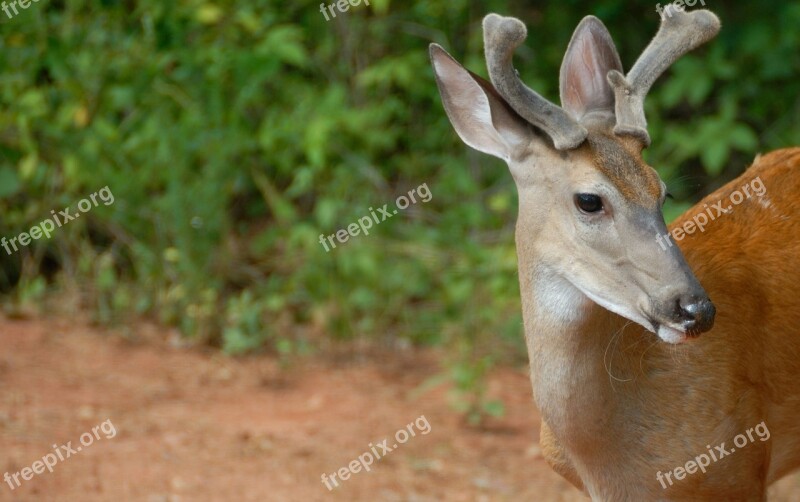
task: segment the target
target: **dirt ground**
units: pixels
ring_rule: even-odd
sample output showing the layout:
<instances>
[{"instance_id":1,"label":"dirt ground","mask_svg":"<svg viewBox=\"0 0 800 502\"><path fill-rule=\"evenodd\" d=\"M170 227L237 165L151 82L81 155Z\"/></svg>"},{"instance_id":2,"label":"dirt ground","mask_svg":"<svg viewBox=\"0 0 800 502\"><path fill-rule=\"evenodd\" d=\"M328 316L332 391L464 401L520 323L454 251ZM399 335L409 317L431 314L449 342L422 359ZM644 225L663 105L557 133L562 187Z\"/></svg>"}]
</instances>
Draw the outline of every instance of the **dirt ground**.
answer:
<instances>
[{"instance_id":1,"label":"dirt ground","mask_svg":"<svg viewBox=\"0 0 800 502\"><path fill-rule=\"evenodd\" d=\"M420 385L438 372L436 353L415 351L393 353L382 358L337 356L301 362L285 370L271 357L231 359L208 350L180 346L168 332L144 324L128 338L93 328L78 321L0 319L0 474L17 472L57 449L65 456L68 441L75 452L58 463L12 490L6 482L0 483L0 501L136 501L159 502L198 501L588 501L548 468L537 445L539 417L533 405L526 370L506 368L492 373L489 393L506 401L506 415L480 428L468 427L448 405L445 388L419 393ZM393 450L372 464L370 472L357 472L330 492L320 478L348 464L386 439ZM800 501L800 476L794 476L773 489L770 501ZM394 448L396 432L424 415L411 438Z\"/></svg>"}]
</instances>

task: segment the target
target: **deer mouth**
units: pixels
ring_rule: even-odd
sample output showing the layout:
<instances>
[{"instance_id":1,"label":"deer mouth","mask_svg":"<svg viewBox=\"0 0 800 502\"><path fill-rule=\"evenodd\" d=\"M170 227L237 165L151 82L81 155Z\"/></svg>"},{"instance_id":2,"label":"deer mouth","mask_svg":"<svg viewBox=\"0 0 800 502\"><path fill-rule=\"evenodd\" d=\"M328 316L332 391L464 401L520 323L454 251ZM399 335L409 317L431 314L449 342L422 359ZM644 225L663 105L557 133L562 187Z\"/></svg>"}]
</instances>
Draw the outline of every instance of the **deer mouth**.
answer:
<instances>
[{"instance_id":1,"label":"deer mouth","mask_svg":"<svg viewBox=\"0 0 800 502\"><path fill-rule=\"evenodd\" d=\"M682 329L664 324L654 323L654 330L658 337L663 341L670 344L680 344L685 342L689 339L698 337L699 333L693 334Z\"/></svg>"},{"instance_id":2,"label":"deer mouth","mask_svg":"<svg viewBox=\"0 0 800 502\"><path fill-rule=\"evenodd\" d=\"M672 344L680 344L696 339L705 331L698 328L687 328L676 325L672 323L665 323L653 322L653 330L662 341Z\"/></svg>"}]
</instances>

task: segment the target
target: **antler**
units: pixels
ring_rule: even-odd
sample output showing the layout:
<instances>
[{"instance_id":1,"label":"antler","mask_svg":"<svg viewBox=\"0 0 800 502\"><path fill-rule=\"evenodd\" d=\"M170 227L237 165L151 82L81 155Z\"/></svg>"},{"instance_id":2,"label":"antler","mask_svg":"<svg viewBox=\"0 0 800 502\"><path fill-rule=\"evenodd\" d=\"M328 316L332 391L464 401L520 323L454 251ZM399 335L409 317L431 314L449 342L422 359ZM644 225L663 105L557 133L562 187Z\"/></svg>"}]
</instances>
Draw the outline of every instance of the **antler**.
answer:
<instances>
[{"instance_id":1,"label":"antler","mask_svg":"<svg viewBox=\"0 0 800 502\"><path fill-rule=\"evenodd\" d=\"M649 146L650 142L643 105L643 101L655 80L672 64L683 55L711 39L719 32L720 22L716 15L707 10L700 10L688 13L671 9L664 12L664 18L656 35L626 76L615 70L609 71L607 78L615 93L615 111L617 123L614 129L615 134L630 135L640 139L645 147Z\"/></svg>"},{"instance_id":2,"label":"antler","mask_svg":"<svg viewBox=\"0 0 800 502\"><path fill-rule=\"evenodd\" d=\"M519 115L548 134L553 141L556 149L561 150L573 149L580 145L587 137L587 130L569 116L567 112L527 87L519 78L513 66L512 59L514 51L527 37L526 26L519 20L512 17L503 17L496 14L488 14L483 21L485 52L490 79L499 93Z\"/></svg>"}]
</instances>

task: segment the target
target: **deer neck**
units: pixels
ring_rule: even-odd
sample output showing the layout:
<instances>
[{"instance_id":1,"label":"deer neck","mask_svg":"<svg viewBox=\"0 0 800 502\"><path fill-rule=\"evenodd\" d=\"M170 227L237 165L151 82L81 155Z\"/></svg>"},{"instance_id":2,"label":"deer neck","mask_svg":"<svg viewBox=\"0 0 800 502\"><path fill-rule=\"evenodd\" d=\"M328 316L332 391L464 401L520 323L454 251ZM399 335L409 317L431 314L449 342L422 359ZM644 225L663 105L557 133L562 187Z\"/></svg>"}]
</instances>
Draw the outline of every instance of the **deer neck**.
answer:
<instances>
[{"instance_id":1,"label":"deer neck","mask_svg":"<svg viewBox=\"0 0 800 502\"><path fill-rule=\"evenodd\" d=\"M608 432L609 423L626 405L626 396L614 387L607 369L609 350L615 358L611 366L625 374L631 373L624 370L633 366L628 361L620 362L620 351L608 349L615 335L619 335L629 321L598 306L537 256L535 250L536 232L529 227L523 231L518 226L517 239L520 282L526 342L529 354L534 397L544 419L558 436L572 438L575 449L580 450L585 438L586 447L594 447L599 431Z\"/></svg>"}]
</instances>

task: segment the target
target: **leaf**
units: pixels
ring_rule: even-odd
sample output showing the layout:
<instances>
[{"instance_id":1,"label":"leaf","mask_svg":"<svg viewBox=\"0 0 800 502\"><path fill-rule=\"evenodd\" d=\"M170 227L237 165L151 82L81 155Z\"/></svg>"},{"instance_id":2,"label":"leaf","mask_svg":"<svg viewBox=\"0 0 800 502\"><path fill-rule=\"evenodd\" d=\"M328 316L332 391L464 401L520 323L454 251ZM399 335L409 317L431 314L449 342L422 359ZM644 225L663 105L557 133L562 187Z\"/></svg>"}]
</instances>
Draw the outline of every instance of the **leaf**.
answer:
<instances>
[{"instance_id":1,"label":"leaf","mask_svg":"<svg viewBox=\"0 0 800 502\"><path fill-rule=\"evenodd\" d=\"M387 14L390 6L390 0L372 0L370 5L374 10L377 14L383 15Z\"/></svg>"},{"instance_id":2,"label":"leaf","mask_svg":"<svg viewBox=\"0 0 800 502\"><path fill-rule=\"evenodd\" d=\"M713 87L713 81L711 77L706 76L703 78L697 78L693 81L693 85L689 87L688 92L687 99L690 105L697 106L707 98Z\"/></svg>"},{"instance_id":3,"label":"leaf","mask_svg":"<svg viewBox=\"0 0 800 502\"><path fill-rule=\"evenodd\" d=\"M270 28L264 39L256 48L256 53L262 55L268 56L280 62L293 65L302 68L306 66L309 59L307 52L302 43L303 35L303 30L297 26L293 25L283 25Z\"/></svg>"},{"instance_id":4,"label":"leaf","mask_svg":"<svg viewBox=\"0 0 800 502\"><path fill-rule=\"evenodd\" d=\"M290 201L280 193L271 181L264 173L253 168L250 171L254 182L258 188L279 225L284 226L295 220L297 216L295 209Z\"/></svg>"},{"instance_id":5,"label":"leaf","mask_svg":"<svg viewBox=\"0 0 800 502\"><path fill-rule=\"evenodd\" d=\"M196 13L196 17L199 22L203 24L209 25L217 23L223 17L223 12L221 8L211 3L207 3L199 7Z\"/></svg>"},{"instance_id":6,"label":"leaf","mask_svg":"<svg viewBox=\"0 0 800 502\"><path fill-rule=\"evenodd\" d=\"M20 188L20 182L15 171L8 166L0 167L0 198L8 197L15 194Z\"/></svg>"},{"instance_id":7,"label":"leaf","mask_svg":"<svg viewBox=\"0 0 800 502\"><path fill-rule=\"evenodd\" d=\"M505 412L505 407L503 402L498 400L494 400L483 403L483 411L490 416L498 418L504 416Z\"/></svg>"},{"instance_id":8,"label":"leaf","mask_svg":"<svg viewBox=\"0 0 800 502\"><path fill-rule=\"evenodd\" d=\"M738 149L745 151L754 151L758 145L758 138L749 126L742 124L736 124L729 133L728 137L730 144Z\"/></svg>"},{"instance_id":9,"label":"leaf","mask_svg":"<svg viewBox=\"0 0 800 502\"><path fill-rule=\"evenodd\" d=\"M26 181L32 180L36 174L37 168L39 164L39 159L37 153L32 153L23 158L20 163L19 168L19 174L22 179Z\"/></svg>"},{"instance_id":10,"label":"leaf","mask_svg":"<svg viewBox=\"0 0 800 502\"><path fill-rule=\"evenodd\" d=\"M724 141L724 138L720 138L706 147L701 153L701 158L707 173L713 176L717 176L722 172L729 155L729 147L728 143Z\"/></svg>"}]
</instances>

